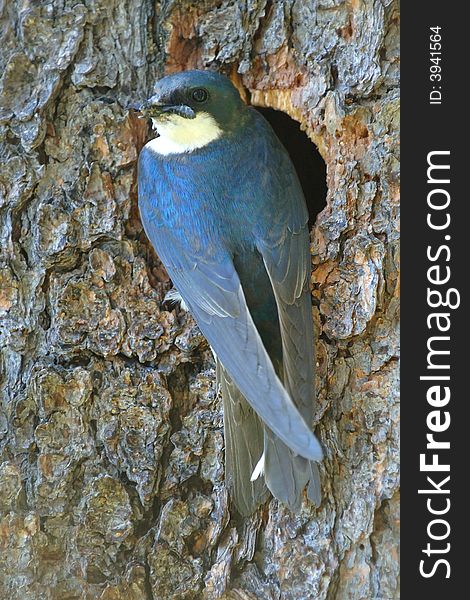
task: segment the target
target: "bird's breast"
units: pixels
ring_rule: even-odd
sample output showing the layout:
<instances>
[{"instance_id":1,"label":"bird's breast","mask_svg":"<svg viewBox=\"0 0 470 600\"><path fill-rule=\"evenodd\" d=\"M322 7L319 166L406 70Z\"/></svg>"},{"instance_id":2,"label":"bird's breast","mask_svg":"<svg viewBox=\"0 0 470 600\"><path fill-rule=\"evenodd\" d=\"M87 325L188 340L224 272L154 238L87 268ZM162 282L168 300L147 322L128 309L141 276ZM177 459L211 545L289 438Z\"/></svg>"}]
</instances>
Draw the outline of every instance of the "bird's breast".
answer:
<instances>
[{"instance_id":1,"label":"bird's breast","mask_svg":"<svg viewBox=\"0 0 470 600\"><path fill-rule=\"evenodd\" d=\"M266 179L266 167L263 156L256 150L257 146L244 136L222 137L195 151L184 154L164 156L155 152L151 142L147 144L141 156L139 183L152 180L155 192L150 201L153 205L148 217L155 219L156 223L170 228L180 240L190 241L195 250L199 251L207 247L223 249L233 253L238 252L242 249L255 247L254 232L261 219L266 219L266 211L262 204L269 200L269 195L259 194L260 182Z\"/></svg>"}]
</instances>

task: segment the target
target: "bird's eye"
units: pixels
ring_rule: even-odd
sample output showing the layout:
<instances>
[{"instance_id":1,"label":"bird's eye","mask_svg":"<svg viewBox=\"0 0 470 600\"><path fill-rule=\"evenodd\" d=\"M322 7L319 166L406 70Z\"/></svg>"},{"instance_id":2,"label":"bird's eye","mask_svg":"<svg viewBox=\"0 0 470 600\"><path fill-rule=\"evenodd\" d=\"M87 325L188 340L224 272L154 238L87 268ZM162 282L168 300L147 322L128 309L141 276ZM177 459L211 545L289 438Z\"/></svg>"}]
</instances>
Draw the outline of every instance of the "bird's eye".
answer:
<instances>
[{"instance_id":1,"label":"bird's eye","mask_svg":"<svg viewBox=\"0 0 470 600\"><path fill-rule=\"evenodd\" d=\"M192 96L193 100L199 103L205 102L207 100L208 96L208 91L203 88L197 88L192 91Z\"/></svg>"}]
</instances>

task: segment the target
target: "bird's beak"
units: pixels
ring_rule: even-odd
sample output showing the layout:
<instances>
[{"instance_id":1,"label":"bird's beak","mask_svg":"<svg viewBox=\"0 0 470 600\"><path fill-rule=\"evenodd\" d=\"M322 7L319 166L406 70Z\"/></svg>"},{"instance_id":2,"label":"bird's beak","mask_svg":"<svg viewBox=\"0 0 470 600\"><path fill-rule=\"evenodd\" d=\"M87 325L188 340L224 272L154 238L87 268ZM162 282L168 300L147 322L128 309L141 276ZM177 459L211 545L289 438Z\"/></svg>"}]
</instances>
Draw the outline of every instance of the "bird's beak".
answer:
<instances>
[{"instance_id":1,"label":"bird's beak","mask_svg":"<svg viewBox=\"0 0 470 600\"><path fill-rule=\"evenodd\" d=\"M140 118L158 118L158 116L165 114L176 114L185 118L192 119L196 117L195 111L190 106L183 104L169 104L160 102L158 96L153 96L146 102L140 102L132 103L127 106L127 110L132 110L141 113Z\"/></svg>"},{"instance_id":2,"label":"bird's beak","mask_svg":"<svg viewBox=\"0 0 470 600\"><path fill-rule=\"evenodd\" d=\"M164 114L176 114L185 118L192 119L196 117L195 111L190 106L183 104L169 104L161 101L158 95L153 95L148 101L144 103L131 105L129 108L137 110L147 117L157 117Z\"/></svg>"}]
</instances>

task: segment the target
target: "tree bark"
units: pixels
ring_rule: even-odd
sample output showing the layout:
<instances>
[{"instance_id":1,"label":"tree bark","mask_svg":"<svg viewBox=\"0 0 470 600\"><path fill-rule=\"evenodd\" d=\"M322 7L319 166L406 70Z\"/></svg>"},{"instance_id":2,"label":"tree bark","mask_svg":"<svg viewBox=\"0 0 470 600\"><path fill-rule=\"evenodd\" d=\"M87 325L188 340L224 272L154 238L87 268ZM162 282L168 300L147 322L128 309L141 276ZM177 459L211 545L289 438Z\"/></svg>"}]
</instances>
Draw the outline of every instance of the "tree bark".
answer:
<instances>
[{"instance_id":1,"label":"tree bark","mask_svg":"<svg viewBox=\"0 0 470 600\"><path fill-rule=\"evenodd\" d=\"M86 0L14 1L1 3L0 100L1 139L0 210L0 389L0 598L28 600L156 600L200 598L382 600L398 598L398 86L398 3L393 0L203 0ZM165 73L191 68L216 68L230 75L249 103L286 112L301 124L327 164L328 202L312 229L312 274L317 356L317 431L326 452L322 468L323 502L318 510L306 501L299 516L272 501L246 521L231 512L223 477L223 438L221 404L215 388L214 364L207 346L191 317L163 302L171 283L143 233L136 205L136 159L148 133L144 122L129 115L124 106L149 96L156 79Z\"/></svg>"}]
</instances>

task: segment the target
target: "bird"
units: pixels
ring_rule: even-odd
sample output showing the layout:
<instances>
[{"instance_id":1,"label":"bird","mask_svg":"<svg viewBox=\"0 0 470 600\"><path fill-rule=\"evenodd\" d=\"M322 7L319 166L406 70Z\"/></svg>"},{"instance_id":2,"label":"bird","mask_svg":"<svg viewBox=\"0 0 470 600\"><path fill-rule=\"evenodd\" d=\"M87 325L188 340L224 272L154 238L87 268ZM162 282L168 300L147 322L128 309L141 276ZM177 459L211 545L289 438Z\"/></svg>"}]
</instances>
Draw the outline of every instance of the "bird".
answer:
<instances>
[{"instance_id":1,"label":"bird","mask_svg":"<svg viewBox=\"0 0 470 600\"><path fill-rule=\"evenodd\" d=\"M225 479L234 508L243 516L250 515L272 495L294 512L300 511L304 494L318 507L321 500L318 464L323 458L322 446L312 430L314 403L314 338L310 284L311 262L307 207L295 168L287 152L266 119L257 110L246 104L228 77L210 70L189 70L167 75L156 82L151 98L136 108L151 121L157 135L142 148L138 161L138 202L143 228L176 288L175 295L185 303L215 355L217 383L222 395L225 444Z\"/></svg>"}]
</instances>

